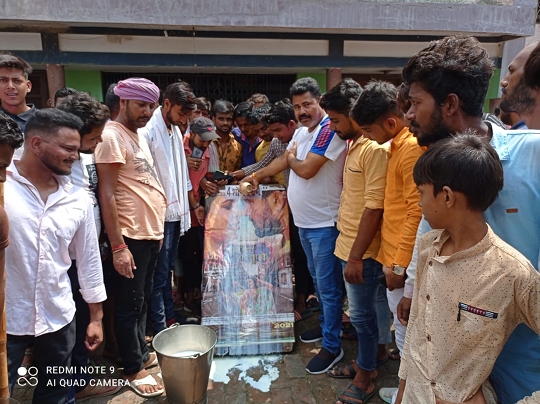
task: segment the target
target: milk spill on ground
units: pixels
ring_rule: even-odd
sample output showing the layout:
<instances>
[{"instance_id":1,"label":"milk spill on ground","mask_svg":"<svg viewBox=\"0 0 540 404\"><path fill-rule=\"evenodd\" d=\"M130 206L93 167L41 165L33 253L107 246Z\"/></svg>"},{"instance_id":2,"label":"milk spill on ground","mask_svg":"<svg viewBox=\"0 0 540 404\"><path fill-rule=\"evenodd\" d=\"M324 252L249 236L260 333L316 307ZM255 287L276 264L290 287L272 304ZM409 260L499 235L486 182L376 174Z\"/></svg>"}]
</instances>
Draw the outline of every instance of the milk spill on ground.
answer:
<instances>
[{"instance_id":1,"label":"milk spill on ground","mask_svg":"<svg viewBox=\"0 0 540 404\"><path fill-rule=\"evenodd\" d=\"M236 369L241 370L237 380L243 380L251 386L263 392L268 392L272 382L279 377L279 369L274 365L282 358L281 355L258 355L254 356L230 357L214 357L210 373L210 378L215 382L229 383L230 379L229 375ZM257 380L248 375L248 370L258 367L257 372L263 375Z\"/></svg>"}]
</instances>

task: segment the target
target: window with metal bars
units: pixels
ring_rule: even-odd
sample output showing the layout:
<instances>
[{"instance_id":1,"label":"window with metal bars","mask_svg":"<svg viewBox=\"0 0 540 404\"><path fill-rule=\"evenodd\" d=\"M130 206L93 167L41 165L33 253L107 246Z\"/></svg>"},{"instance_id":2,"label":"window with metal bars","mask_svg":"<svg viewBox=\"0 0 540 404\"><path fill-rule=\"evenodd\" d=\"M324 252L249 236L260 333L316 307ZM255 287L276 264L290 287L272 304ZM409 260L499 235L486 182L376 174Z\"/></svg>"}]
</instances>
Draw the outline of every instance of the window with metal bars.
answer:
<instances>
[{"instance_id":1,"label":"window with metal bars","mask_svg":"<svg viewBox=\"0 0 540 404\"><path fill-rule=\"evenodd\" d=\"M289 89L296 79L296 74L221 74L191 73L187 74L181 73L177 74L167 73L146 73L102 72L102 80L104 95L111 84L130 77L143 77L152 81L163 91L170 84L180 79L189 83L197 97L205 97L213 102L219 99L227 100L235 104L247 100L253 93L262 93L267 95L272 103L289 96Z\"/></svg>"}]
</instances>

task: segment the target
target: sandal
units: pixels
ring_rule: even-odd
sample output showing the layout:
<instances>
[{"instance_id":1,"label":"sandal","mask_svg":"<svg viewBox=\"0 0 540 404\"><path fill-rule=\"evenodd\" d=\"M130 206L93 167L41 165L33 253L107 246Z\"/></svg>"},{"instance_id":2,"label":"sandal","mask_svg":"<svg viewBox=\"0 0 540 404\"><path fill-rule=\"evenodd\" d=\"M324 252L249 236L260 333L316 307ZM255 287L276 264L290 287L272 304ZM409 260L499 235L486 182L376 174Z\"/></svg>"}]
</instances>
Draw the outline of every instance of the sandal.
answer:
<instances>
[{"instance_id":1,"label":"sandal","mask_svg":"<svg viewBox=\"0 0 540 404\"><path fill-rule=\"evenodd\" d=\"M343 404L364 404L371 398L375 395L376 389L374 389L372 393L369 394L359 388L351 383L338 399Z\"/></svg>"},{"instance_id":2,"label":"sandal","mask_svg":"<svg viewBox=\"0 0 540 404\"><path fill-rule=\"evenodd\" d=\"M306 306L314 311L315 311L319 310L320 306L319 302L316 296L314 295L310 295L306 301Z\"/></svg>"},{"instance_id":3,"label":"sandal","mask_svg":"<svg viewBox=\"0 0 540 404\"><path fill-rule=\"evenodd\" d=\"M136 379L130 382L128 381L129 385L135 393L142 397L147 398L156 397L161 395L165 392L163 388L151 393L145 393L137 386L144 385L148 385L155 386L158 384L152 375L149 375L141 379Z\"/></svg>"},{"instance_id":4,"label":"sandal","mask_svg":"<svg viewBox=\"0 0 540 404\"><path fill-rule=\"evenodd\" d=\"M393 360L397 360L396 361L401 359L400 354L400 353L399 349L396 349L392 348L388 350L389 355L389 359Z\"/></svg>"},{"instance_id":5,"label":"sandal","mask_svg":"<svg viewBox=\"0 0 540 404\"><path fill-rule=\"evenodd\" d=\"M350 378L353 379L356 375L357 372L354 366L354 359L350 364L346 365L339 365L335 366L330 370L327 373L329 377L340 379Z\"/></svg>"}]
</instances>

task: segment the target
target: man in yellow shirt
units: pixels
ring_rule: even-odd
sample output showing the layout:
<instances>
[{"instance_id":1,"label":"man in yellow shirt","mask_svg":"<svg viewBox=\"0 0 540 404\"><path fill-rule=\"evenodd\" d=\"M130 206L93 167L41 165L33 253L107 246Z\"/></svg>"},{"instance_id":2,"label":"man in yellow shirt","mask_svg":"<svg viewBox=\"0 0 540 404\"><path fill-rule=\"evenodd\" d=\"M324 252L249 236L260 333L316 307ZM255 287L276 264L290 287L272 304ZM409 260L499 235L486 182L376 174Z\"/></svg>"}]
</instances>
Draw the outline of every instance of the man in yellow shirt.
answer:
<instances>
[{"instance_id":1,"label":"man in yellow shirt","mask_svg":"<svg viewBox=\"0 0 540 404\"><path fill-rule=\"evenodd\" d=\"M360 126L365 136L381 144L391 141L384 204L384 211L381 232L381 246L376 260L382 263L388 289L387 295L390 308L394 315L395 338L399 351L403 349L406 328L397 319L396 308L403 294L406 270L411 258L417 230L421 217L421 209L418 204L419 196L413 178L413 170L416 162L423 152L416 139L408 129L406 118L397 105L398 90L393 84L381 81L373 81L368 83L351 113L352 117Z\"/></svg>"},{"instance_id":2,"label":"man in yellow shirt","mask_svg":"<svg viewBox=\"0 0 540 404\"><path fill-rule=\"evenodd\" d=\"M358 357L351 365L337 366L328 372L329 376L340 378L355 378L339 399L344 403L352 399L365 401L375 393L375 387L372 381L378 362L379 326L387 329L385 343L391 343L390 324L390 316L384 290L378 279L383 273L381 264L375 260L379 251L380 239L380 226L383 213L384 195L388 157L388 146L380 145L362 136L362 131L356 122L349 117L349 112L362 90L359 84L351 79L345 79L322 97L321 105L326 111L330 120L330 127L341 139L350 141L343 173L343 183L337 225L339 232L334 253L339 259L343 269L349 305L351 322L356 330L358 338ZM382 295L384 321L379 325L376 308L379 295ZM380 354L380 361L389 357L385 349Z\"/></svg>"}]
</instances>

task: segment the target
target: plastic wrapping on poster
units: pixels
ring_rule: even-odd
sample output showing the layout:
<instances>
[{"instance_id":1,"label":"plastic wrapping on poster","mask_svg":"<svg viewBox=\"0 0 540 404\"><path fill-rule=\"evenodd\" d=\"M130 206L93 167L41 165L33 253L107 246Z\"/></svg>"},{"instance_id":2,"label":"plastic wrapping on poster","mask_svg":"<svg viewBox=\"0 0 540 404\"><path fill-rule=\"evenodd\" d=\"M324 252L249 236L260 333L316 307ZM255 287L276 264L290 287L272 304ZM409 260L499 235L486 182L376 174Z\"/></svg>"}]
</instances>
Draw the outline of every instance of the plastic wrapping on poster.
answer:
<instances>
[{"instance_id":1,"label":"plastic wrapping on poster","mask_svg":"<svg viewBox=\"0 0 540 404\"><path fill-rule=\"evenodd\" d=\"M218 354L254 354L291 351L294 339L293 289L289 229L289 213L286 192L281 186L260 186L256 195L246 197L239 194L237 186L228 186L218 194L206 199L206 210L203 279L202 324L213 328L218 334Z\"/></svg>"}]
</instances>

